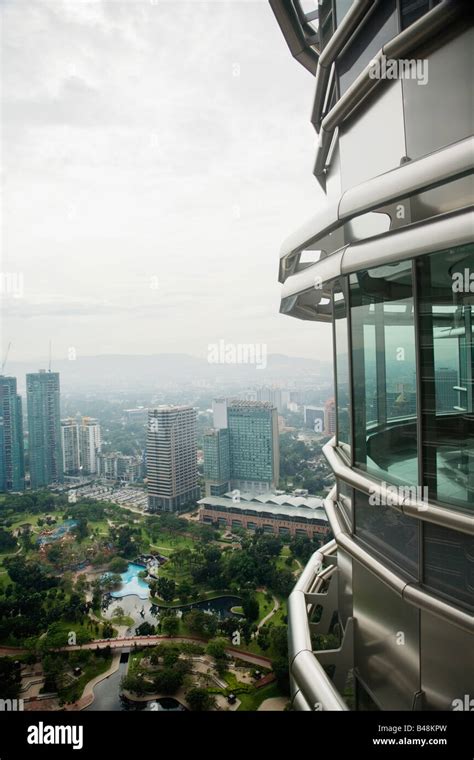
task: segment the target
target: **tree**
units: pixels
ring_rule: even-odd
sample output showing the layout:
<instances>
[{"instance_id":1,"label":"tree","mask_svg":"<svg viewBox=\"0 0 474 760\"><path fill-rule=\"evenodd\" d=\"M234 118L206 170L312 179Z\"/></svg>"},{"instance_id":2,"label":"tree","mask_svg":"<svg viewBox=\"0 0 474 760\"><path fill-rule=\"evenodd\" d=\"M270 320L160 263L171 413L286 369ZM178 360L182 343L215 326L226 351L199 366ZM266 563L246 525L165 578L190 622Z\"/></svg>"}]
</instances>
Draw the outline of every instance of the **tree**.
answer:
<instances>
[{"instance_id":1,"label":"tree","mask_svg":"<svg viewBox=\"0 0 474 760\"><path fill-rule=\"evenodd\" d=\"M100 580L100 585L103 591L107 592L116 589L121 585L122 581L121 576L118 574L113 573L109 573Z\"/></svg>"},{"instance_id":2,"label":"tree","mask_svg":"<svg viewBox=\"0 0 474 760\"><path fill-rule=\"evenodd\" d=\"M206 653L212 657L216 660L226 660L226 653L227 643L225 639L217 638L210 641L209 642L206 648Z\"/></svg>"},{"instance_id":3,"label":"tree","mask_svg":"<svg viewBox=\"0 0 474 760\"><path fill-rule=\"evenodd\" d=\"M120 574L126 572L128 567L128 562L124 558L116 556L109 563L108 567L111 573L116 574Z\"/></svg>"},{"instance_id":4,"label":"tree","mask_svg":"<svg viewBox=\"0 0 474 760\"><path fill-rule=\"evenodd\" d=\"M207 711L212 710L215 706L215 698L204 689L196 687L189 690L186 694L186 699L189 706L192 711Z\"/></svg>"},{"instance_id":5,"label":"tree","mask_svg":"<svg viewBox=\"0 0 474 760\"><path fill-rule=\"evenodd\" d=\"M288 651L288 630L287 626L270 626L270 640L273 652L282 657L287 657Z\"/></svg>"},{"instance_id":6,"label":"tree","mask_svg":"<svg viewBox=\"0 0 474 760\"><path fill-rule=\"evenodd\" d=\"M174 636L178 634L179 628L179 619L174 615L168 615L161 621L161 629L164 635L170 636Z\"/></svg>"},{"instance_id":7,"label":"tree","mask_svg":"<svg viewBox=\"0 0 474 760\"><path fill-rule=\"evenodd\" d=\"M73 527L72 531L76 537L77 541L80 543L83 539L87 537L88 533L87 519L83 515L77 520L77 524Z\"/></svg>"},{"instance_id":8,"label":"tree","mask_svg":"<svg viewBox=\"0 0 474 760\"><path fill-rule=\"evenodd\" d=\"M102 633L102 637L106 639L111 638L114 636L114 630L113 626L109 623L105 623L103 624Z\"/></svg>"},{"instance_id":9,"label":"tree","mask_svg":"<svg viewBox=\"0 0 474 760\"><path fill-rule=\"evenodd\" d=\"M276 680L278 685L285 693L289 693L289 673L288 658L286 657L278 656L271 661L272 669L275 675Z\"/></svg>"},{"instance_id":10,"label":"tree","mask_svg":"<svg viewBox=\"0 0 474 760\"><path fill-rule=\"evenodd\" d=\"M258 620L259 615L259 605L258 600L255 596L248 593L242 594L242 607L245 618L251 622Z\"/></svg>"},{"instance_id":11,"label":"tree","mask_svg":"<svg viewBox=\"0 0 474 760\"><path fill-rule=\"evenodd\" d=\"M214 636L217 631L218 622L216 617L212 614L208 614L198 609L192 609L184 614L183 619L188 628L194 633L208 637Z\"/></svg>"},{"instance_id":12,"label":"tree","mask_svg":"<svg viewBox=\"0 0 474 760\"><path fill-rule=\"evenodd\" d=\"M156 631L155 626L145 621L140 625L136 629L136 635L143 636L154 635Z\"/></svg>"},{"instance_id":13,"label":"tree","mask_svg":"<svg viewBox=\"0 0 474 760\"><path fill-rule=\"evenodd\" d=\"M144 695L146 691L144 687L144 683L142 677L139 675L129 673L121 679L121 690L132 692L140 696Z\"/></svg>"},{"instance_id":14,"label":"tree","mask_svg":"<svg viewBox=\"0 0 474 760\"><path fill-rule=\"evenodd\" d=\"M4 552L11 551L17 548L17 543L15 539L10 532L0 528L0 553Z\"/></svg>"},{"instance_id":15,"label":"tree","mask_svg":"<svg viewBox=\"0 0 474 760\"><path fill-rule=\"evenodd\" d=\"M175 693L181 686L183 682L185 673L183 669L178 667L165 667L157 673L154 679L154 687L159 692L171 694Z\"/></svg>"},{"instance_id":16,"label":"tree","mask_svg":"<svg viewBox=\"0 0 474 760\"><path fill-rule=\"evenodd\" d=\"M0 658L0 682L2 685L2 699L10 699L18 697L21 684L21 670L15 666L15 664L13 660L9 658Z\"/></svg>"},{"instance_id":17,"label":"tree","mask_svg":"<svg viewBox=\"0 0 474 760\"><path fill-rule=\"evenodd\" d=\"M161 598L166 602L170 602L174 599L175 595L176 584L174 580L163 577L159 577L155 584L157 595Z\"/></svg>"},{"instance_id":18,"label":"tree","mask_svg":"<svg viewBox=\"0 0 474 760\"><path fill-rule=\"evenodd\" d=\"M177 594L180 599L185 602L189 599L190 595L192 594L193 588L190 583L186 581L182 581L178 586L177 590Z\"/></svg>"}]
</instances>

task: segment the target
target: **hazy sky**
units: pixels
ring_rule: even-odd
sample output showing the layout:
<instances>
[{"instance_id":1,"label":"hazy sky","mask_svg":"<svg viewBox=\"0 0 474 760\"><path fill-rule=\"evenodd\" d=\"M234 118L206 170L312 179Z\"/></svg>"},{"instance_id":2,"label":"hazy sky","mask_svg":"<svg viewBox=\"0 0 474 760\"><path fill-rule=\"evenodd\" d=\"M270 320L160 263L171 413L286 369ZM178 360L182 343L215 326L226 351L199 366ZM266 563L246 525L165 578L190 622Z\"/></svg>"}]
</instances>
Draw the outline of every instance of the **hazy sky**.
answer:
<instances>
[{"instance_id":1,"label":"hazy sky","mask_svg":"<svg viewBox=\"0 0 474 760\"><path fill-rule=\"evenodd\" d=\"M267 0L213 0L0 0L2 27L3 272L18 274L19 297L2 293L3 306L11 316L4 320L3 341L12 340L11 360L39 359L47 355L49 338L53 340L53 357L66 358L71 347L79 354L184 352L205 357L211 342L266 343L269 351L330 359L329 328L278 315L281 288L276 279L280 242L316 210L321 193L312 173L317 138L309 122L315 80L291 56Z\"/></svg>"}]
</instances>

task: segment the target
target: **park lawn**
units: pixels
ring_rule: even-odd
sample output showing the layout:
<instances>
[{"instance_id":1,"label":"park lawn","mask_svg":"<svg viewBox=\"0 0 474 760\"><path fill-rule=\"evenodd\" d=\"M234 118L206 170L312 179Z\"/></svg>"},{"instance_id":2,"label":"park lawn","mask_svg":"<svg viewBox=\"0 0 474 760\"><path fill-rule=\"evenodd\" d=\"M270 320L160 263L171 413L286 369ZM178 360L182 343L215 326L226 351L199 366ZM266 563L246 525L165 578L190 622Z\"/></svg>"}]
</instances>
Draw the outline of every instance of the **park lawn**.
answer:
<instances>
[{"instance_id":1,"label":"park lawn","mask_svg":"<svg viewBox=\"0 0 474 760\"><path fill-rule=\"evenodd\" d=\"M98 657L93 659L86 665L82 674L69 685L61 689L58 694L61 703L70 703L79 700L82 696L87 683L111 667L112 659L112 655L106 658Z\"/></svg>"},{"instance_id":2,"label":"park lawn","mask_svg":"<svg viewBox=\"0 0 474 760\"><path fill-rule=\"evenodd\" d=\"M165 550L169 553L178 548L187 548L191 549L195 547L195 542L192 538L178 534L174 534L164 531L154 532L153 537L145 526L144 526L142 530L144 537L149 539L152 546L156 548L160 552Z\"/></svg>"},{"instance_id":3,"label":"park lawn","mask_svg":"<svg viewBox=\"0 0 474 760\"><path fill-rule=\"evenodd\" d=\"M61 513L56 513L52 512L46 513L38 513L34 514L26 512L24 513L14 513L7 519L11 519L15 521L7 528L10 530L14 530L24 523L30 523L34 527L38 527L37 524L38 519L43 518L43 519L47 516L51 516L58 520L56 524L58 524L63 520L58 518Z\"/></svg>"},{"instance_id":4,"label":"park lawn","mask_svg":"<svg viewBox=\"0 0 474 760\"><path fill-rule=\"evenodd\" d=\"M134 625L134 619L130 616L125 615L118 617L112 617L107 619L106 622L110 622L113 626L117 625L118 626L125 626L130 627ZM104 621L105 623L105 618Z\"/></svg>"},{"instance_id":5,"label":"park lawn","mask_svg":"<svg viewBox=\"0 0 474 760\"><path fill-rule=\"evenodd\" d=\"M237 711L256 711L264 700L275 697L285 696L274 682L268 685L249 693L243 693L237 695L241 703L239 706Z\"/></svg>"},{"instance_id":6,"label":"park lawn","mask_svg":"<svg viewBox=\"0 0 474 760\"><path fill-rule=\"evenodd\" d=\"M266 597L268 595L264 592L258 591L255 595L259 604L259 617L257 622L259 622L273 609L274 603L272 595L269 601Z\"/></svg>"}]
</instances>

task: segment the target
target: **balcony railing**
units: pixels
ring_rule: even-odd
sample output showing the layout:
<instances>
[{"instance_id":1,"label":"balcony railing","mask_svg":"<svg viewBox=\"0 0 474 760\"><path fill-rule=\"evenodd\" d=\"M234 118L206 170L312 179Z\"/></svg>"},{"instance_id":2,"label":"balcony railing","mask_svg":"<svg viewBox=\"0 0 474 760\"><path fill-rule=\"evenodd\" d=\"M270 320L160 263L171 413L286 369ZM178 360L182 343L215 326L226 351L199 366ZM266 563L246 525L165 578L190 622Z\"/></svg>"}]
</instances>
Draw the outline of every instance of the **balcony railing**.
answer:
<instances>
[{"instance_id":1,"label":"balcony railing","mask_svg":"<svg viewBox=\"0 0 474 760\"><path fill-rule=\"evenodd\" d=\"M349 709L341 694L346 682L349 671L352 667L352 618L348 619L341 638L341 645L338 649L314 651L312 641L312 634L329 634L337 608L337 585L336 542L332 540L312 555L288 600L290 674L293 709L309 711L344 711ZM324 667L331 668L334 672L331 680ZM316 623L312 619L315 612L320 612L319 618Z\"/></svg>"}]
</instances>

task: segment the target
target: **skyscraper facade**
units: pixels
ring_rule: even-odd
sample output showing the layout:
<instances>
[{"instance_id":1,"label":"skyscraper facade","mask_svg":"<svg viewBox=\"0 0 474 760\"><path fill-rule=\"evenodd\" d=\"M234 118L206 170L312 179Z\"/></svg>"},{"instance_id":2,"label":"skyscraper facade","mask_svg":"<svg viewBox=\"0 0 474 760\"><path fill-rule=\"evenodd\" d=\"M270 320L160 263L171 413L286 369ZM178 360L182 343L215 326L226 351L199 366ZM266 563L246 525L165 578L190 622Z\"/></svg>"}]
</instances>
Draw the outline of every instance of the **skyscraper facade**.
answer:
<instances>
[{"instance_id":1,"label":"skyscraper facade","mask_svg":"<svg viewBox=\"0 0 474 760\"><path fill-rule=\"evenodd\" d=\"M148 503L150 511L178 511L192 505L201 496L197 480L196 411L190 406L161 406L149 410L147 440L147 475Z\"/></svg>"},{"instance_id":2,"label":"skyscraper facade","mask_svg":"<svg viewBox=\"0 0 474 760\"><path fill-rule=\"evenodd\" d=\"M229 435L230 467L232 487L241 490L254 490L261 491L274 489L278 487L279 477L279 449L278 416L277 409L269 402L234 400L228 402L227 409L227 416Z\"/></svg>"},{"instance_id":3,"label":"skyscraper facade","mask_svg":"<svg viewBox=\"0 0 474 760\"><path fill-rule=\"evenodd\" d=\"M63 459L63 470L65 475L77 475L80 469L79 446L79 432L77 420L74 418L61 419L61 439Z\"/></svg>"},{"instance_id":4,"label":"skyscraper facade","mask_svg":"<svg viewBox=\"0 0 474 760\"><path fill-rule=\"evenodd\" d=\"M230 487L230 457L229 432L227 428L219 429L213 429L205 432L203 439L204 475L206 486L206 495L220 495L227 492Z\"/></svg>"},{"instance_id":5,"label":"skyscraper facade","mask_svg":"<svg viewBox=\"0 0 474 760\"><path fill-rule=\"evenodd\" d=\"M0 491L20 491L24 489L24 458L22 404L21 398L17 393L17 382L15 377L0 376L0 423L1 429L0 438Z\"/></svg>"},{"instance_id":6,"label":"skyscraper facade","mask_svg":"<svg viewBox=\"0 0 474 760\"><path fill-rule=\"evenodd\" d=\"M26 378L27 394L28 434L29 465L31 488L36 488L63 481L63 459L61 437L60 406L60 390L59 373L42 371L27 374Z\"/></svg>"},{"instance_id":7,"label":"skyscraper facade","mask_svg":"<svg viewBox=\"0 0 474 760\"><path fill-rule=\"evenodd\" d=\"M317 212L283 243L280 256L281 312L299 319L333 324L336 431L323 450L337 480L324 503L334 538L312 557L289 599L289 656L293 708L304 710L448 710L472 692L474 628L474 333L472 276L474 261L471 166L473 155L471 85L473 29L461 3L359 0L351 3L323 0L311 14L301 1L269 0L293 55L315 76L312 123L319 136L314 172L318 185ZM339 645L330 652L317 649L313 634L337 634ZM449 119L439 116L447 107Z\"/></svg>"},{"instance_id":8,"label":"skyscraper facade","mask_svg":"<svg viewBox=\"0 0 474 760\"><path fill-rule=\"evenodd\" d=\"M99 423L97 419L88 417L83 417L79 426L78 432L79 438L79 454L81 470L83 474L95 474L97 471L97 456L100 451L101 445L101 433Z\"/></svg>"}]
</instances>

